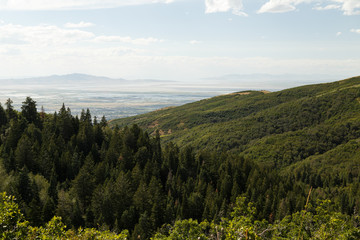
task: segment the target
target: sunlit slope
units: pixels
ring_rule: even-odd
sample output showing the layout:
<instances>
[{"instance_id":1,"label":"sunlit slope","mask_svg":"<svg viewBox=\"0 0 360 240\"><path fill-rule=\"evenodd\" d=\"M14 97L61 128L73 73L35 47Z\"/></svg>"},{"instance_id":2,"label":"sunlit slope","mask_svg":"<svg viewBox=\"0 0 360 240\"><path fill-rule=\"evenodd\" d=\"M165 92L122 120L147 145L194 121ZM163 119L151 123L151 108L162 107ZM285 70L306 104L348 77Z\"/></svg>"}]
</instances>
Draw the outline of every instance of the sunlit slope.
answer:
<instances>
[{"instance_id":1,"label":"sunlit slope","mask_svg":"<svg viewBox=\"0 0 360 240\"><path fill-rule=\"evenodd\" d=\"M349 141L360 137L360 76L332 83L303 86L272 93L252 91L243 92L220 96L172 108L160 110L146 114L112 121L111 124L121 126L137 124L152 133L159 129L164 141L173 141L181 146L190 145L197 149L206 149L222 151L229 150L240 153L249 158L272 165L285 166L305 159L310 156L322 154L336 147Z\"/></svg>"}]
</instances>

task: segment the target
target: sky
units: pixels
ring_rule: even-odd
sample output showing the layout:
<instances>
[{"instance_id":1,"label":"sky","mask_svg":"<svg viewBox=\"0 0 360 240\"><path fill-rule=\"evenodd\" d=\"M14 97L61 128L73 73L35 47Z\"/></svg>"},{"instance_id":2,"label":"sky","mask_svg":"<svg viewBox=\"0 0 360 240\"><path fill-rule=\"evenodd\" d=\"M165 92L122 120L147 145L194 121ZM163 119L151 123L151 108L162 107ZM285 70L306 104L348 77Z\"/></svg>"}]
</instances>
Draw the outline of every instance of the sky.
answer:
<instances>
[{"instance_id":1,"label":"sky","mask_svg":"<svg viewBox=\"0 0 360 240\"><path fill-rule=\"evenodd\" d=\"M238 74L305 74L314 76L323 74L348 77L360 75L360 0L0 0L0 78L16 78L81 73L115 78L136 79L155 79L191 82L196 80Z\"/></svg>"}]
</instances>

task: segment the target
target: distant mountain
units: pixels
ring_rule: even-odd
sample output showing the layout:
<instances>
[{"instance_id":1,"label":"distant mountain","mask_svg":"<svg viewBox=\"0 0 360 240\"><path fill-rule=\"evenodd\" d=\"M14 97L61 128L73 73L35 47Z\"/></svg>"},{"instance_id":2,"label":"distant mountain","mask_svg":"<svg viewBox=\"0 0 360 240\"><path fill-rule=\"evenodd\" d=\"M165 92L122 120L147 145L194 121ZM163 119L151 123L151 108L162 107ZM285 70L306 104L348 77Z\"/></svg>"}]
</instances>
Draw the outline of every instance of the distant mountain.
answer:
<instances>
[{"instance_id":1,"label":"distant mountain","mask_svg":"<svg viewBox=\"0 0 360 240\"><path fill-rule=\"evenodd\" d=\"M220 83L223 85L234 85L238 86L247 87L251 89L256 89L261 88L278 90L303 85L318 83L324 83L346 78L348 76L340 75L336 76L332 75L322 74L260 74L227 74L227 75L204 78L203 77L202 81L213 84L216 83Z\"/></svg>"},{"instance_id":2,"label":"distant mountain","mask_svg":"<svg viewBox=\"0 0 360 240\"><path fill-rule=\"evenodd\" d=\"M21 84L32 85L43 84L50 85L59 84L63 85L72 84L103 84L132 84L153 83L157 83L172 82L174 81L169 81L148 79L128 80L121 78L112 78L101 76L95 76L86 74L74 73L73 74L61 75L55 75L39 77L24 78L12 79L0 79L0 83L13 84Z\"/></svg>"},{"instance_id":3,"label":"distant mountain","mask_svg":"<svg viewBox=\"0 0 360 240\"><path fill-rule=\"evenodd\" d=\"M1 84L2 83L11 84L18 84L31 85L44 84L48 85L57 84L79 84L83 83L116 82L124 82L127 80L121 79L112 79L107 77L87 75L85 74L73 73L75 74L61 75L56 75L40 77L25 78L9 79L0 79Z\"/></svg>"},{"instance_id":4,"label":"distant mountain","mask_svg":"<svg viewBox=\"0 0 360 240\"><path fill-rule=\"evenodd\" d=\"M84 83L92 85L100 84L105 85L136 85L149 84L156 85L163 88L164 86L189 91L195 88L198 90L203 89L219 90L230 89L268 89L274 91L297 86L308 84L329 82L344 78L343 76L335 76L323 74L314 75L300 74L231 74L220 76L210 77L191 81L189 80L184 82L180 81L152 79L135 79L113 78L77 73L71 74L22 78L0 79L0 84L15 85L65 85L82 84Z\"/></svg>"},{"instance_id":5,"label":"distant mountain","mask_svg":"<svg viewBox=\"0 0 360 240\"><path fill-rule=\"evenodd\" d=\"M206 80L215 80L219 79L236 81L241 80L255 80L260 81L267 80L290 81L288 80L303 81L314 81L314 80L318 81L335 80L340 78L343 76L337 76L325 74L269 74L259 73L257 74L229 74L221 76L215 77L203 78Z\"/></svg>"},{"instance_id":6,"label":"distant mountain","mask_svg":"<svg viewBox=\"0 0 360 240\"><path fill-rule=\"evenodd\" d=\"M345 145L353 141L355 145L359 145L360 139L360 76L332 83L303 86L271 93L264 91L247 91L224 95L172 108L162 109L157 111L128 118L113 120L110 124L122 126L129 125L134 123L154 134L158 129L164 142L172 141L181 146L191 145L197 149L205 149L221 151L229 150L240 154L249 159L266 164L270 167L285 167L302 161L306 162L316 159L324 159L320 155L329 156L335 155L330 151L345 151Z\"/></svg>"},{"instance_id":7,"label":"distant mountain","mask_svg":"<svg viewBox=\"0 0 360 240\"><path fill-rule=\"evenodd\" d=\"M74 74L60 75L54 75L46 77L31 78L27 80L33 81L31 80L44 81L79 81L83 82L94 81L125 81L125 79L114 79L102 76L96 76L84 74L76 73L72 73Z\"/></svg>"}]
</instances>

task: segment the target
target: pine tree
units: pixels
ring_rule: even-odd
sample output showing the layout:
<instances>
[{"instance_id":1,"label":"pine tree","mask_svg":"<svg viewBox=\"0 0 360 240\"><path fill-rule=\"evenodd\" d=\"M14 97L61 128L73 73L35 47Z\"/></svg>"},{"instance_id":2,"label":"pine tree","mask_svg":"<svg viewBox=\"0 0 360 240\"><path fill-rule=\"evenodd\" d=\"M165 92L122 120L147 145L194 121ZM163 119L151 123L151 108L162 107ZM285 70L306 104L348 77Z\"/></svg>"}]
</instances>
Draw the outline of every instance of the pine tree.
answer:
<instances>
[{"instance_id":1,"label":"pine tree","mask_svg":"<svg viewBox=\"0 0 360 240\"><path fill-rule=\"evenodd\" d=\"M137 225L135 226L134 231L132 235L132 239L134 240L138 240L138 239L142 240L149 239L152 234L154 230L152 227L149 215L148 214L146 210L145 212L140 215L139 221Z\"/></svg>"},{"instance_id":2,"label":"pine tree","mask_svg":"<svg viewBox=\"0 0 360 240\"><path fill-rule=\"evenodd\" d=\"M5 110L4 109L1 104L0 102L0 129L1 131L2 127L6 125L8 121ZM1 145L1 141L0 143Z\"/></svg>"},{"instance_id":3,"label":"pine tree","mask_svg":"<svg viewBox=\"0 0 360 240\"><path fill-rule=\"evenodd\" d=\"M11 119L13 119L17 118L17 115L12 105L13 103L13 101L9 98L8 98L5 105L6 105L6 110L5 110L7 118L10 122Z\"/></svg>"},{"instance_id":4,"label":"pine tree","mask_svg":"<svg viewBox=\"0 0 360 240\"><path fill-rule=\"evenodd\" d=\"M42 221L44 222L46 222L50 221L53 217L55 213L56 205L51 197L47 197L44 205L42 211Z\"/></svg>"},{"instance_id":5,"label":"pine tree","mask_svg":"<svg viewBox=\"0 0 360 240\"><path fill-rule=\"evenodd\" d=\"M34 153L32 149L32 143L28 136L24 134L19 141L15 152L15 157L16 167L19 169L23 168L25 166L31 169L32 168L34 167Z\"/></svg>"},{"instance_id":6,"label":"pine tree","mask_svg":"<svg viewBox=\"0 0 360 240\"><path fill-rule=\"evenodd\" d=\"M90 205L92 194L95 188L95 179L93 175L94 162L91 155L88 155L83 166L76 177L73 182L73 190L80 204L80 208L84 214L86 208Z\"/></svg>"},{"instance_id":7,"label":"pine tree","mask_svg":"<svg viewBox=\"0 0 360 240\"><path fill-rule=\"evenodd\" d=\"M100 126L104 128L105 127L108 125L105 115L103 115L100 122Z\"/></svg>"},{"instance_id":8,"label":"pine tree","mask_svg":"<svg viewBox=\"0 0 360 240\"><path fill-rule=\"evenodd\" d=\"M32 199L28 205L28 207L26 210L26 214L27 218L30 222L32 224L36 226L38 226L42 224L41 218L42 210L42 204L39 197L39 192L37 184L36 185L35 181L32 181L31 186L32 195Z\"/></svg>"},{"instance_id":9,"label":"pine tree","mask_svg":"<svg viewBox=\"0 0 360 240\"><path fill-rule=\"evenodd\" d=\"M36 101L29 97L27 97L23 104L21 108L22 109L21 113L24 118L30 123L34 123L36 126L40 126L40 120L39 115L37 111L36 105Z\"/></svg>"}]
</instances>

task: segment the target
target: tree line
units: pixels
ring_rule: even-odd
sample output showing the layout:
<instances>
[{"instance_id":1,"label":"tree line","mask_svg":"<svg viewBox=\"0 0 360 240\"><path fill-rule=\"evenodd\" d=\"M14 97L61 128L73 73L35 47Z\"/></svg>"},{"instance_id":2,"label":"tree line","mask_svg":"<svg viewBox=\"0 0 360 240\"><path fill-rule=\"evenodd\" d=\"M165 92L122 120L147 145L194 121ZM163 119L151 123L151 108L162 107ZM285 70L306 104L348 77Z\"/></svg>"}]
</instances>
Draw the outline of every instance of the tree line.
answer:
<instances>
[{"instance_id":1,"label":"tree line","mask_svg":"<svg viewBox=\"0 0 360 240\"><path fill-rule=\"evenodd\" d=\"M80 227L103 229L119 233L127 229L132 239L147 239L154 235L163 225L186 219L219 223L224 219L230 217L234 204L240 195L248 202L252 202L257 211L253 218L257 220L264 220L271 224L303 209L306 204L306 196L312 182L318 183L314 192L315 197L329 197L321 187L326 184L315 175L311 181L306 169L297 170L297 175L281 175L274 169L269 169L239 155L225 151L221 152L202 150L196 151L189 145L181 148L170 142L162 146L159 132L153 137L137 126L110 128L104 116L101 120L91 116L90 110L83 110L79 116L73 116L70 109L63 105L59 111L49 115L43 111L38 112L36 102L28 96L23 103L20 111L15 111L9 98L5 104L5 108L0 105L0 190L14 196L26 219L34 226L42 226L47 223L55 216L60 216L66 227L76 229ZM359 193L359 188L350 190L355 195ZM357 176L353 176L351 181L358 180ZM337 186L334 179L334 185L329 184L325 186Z\"/></svg>"}]
</instances>

